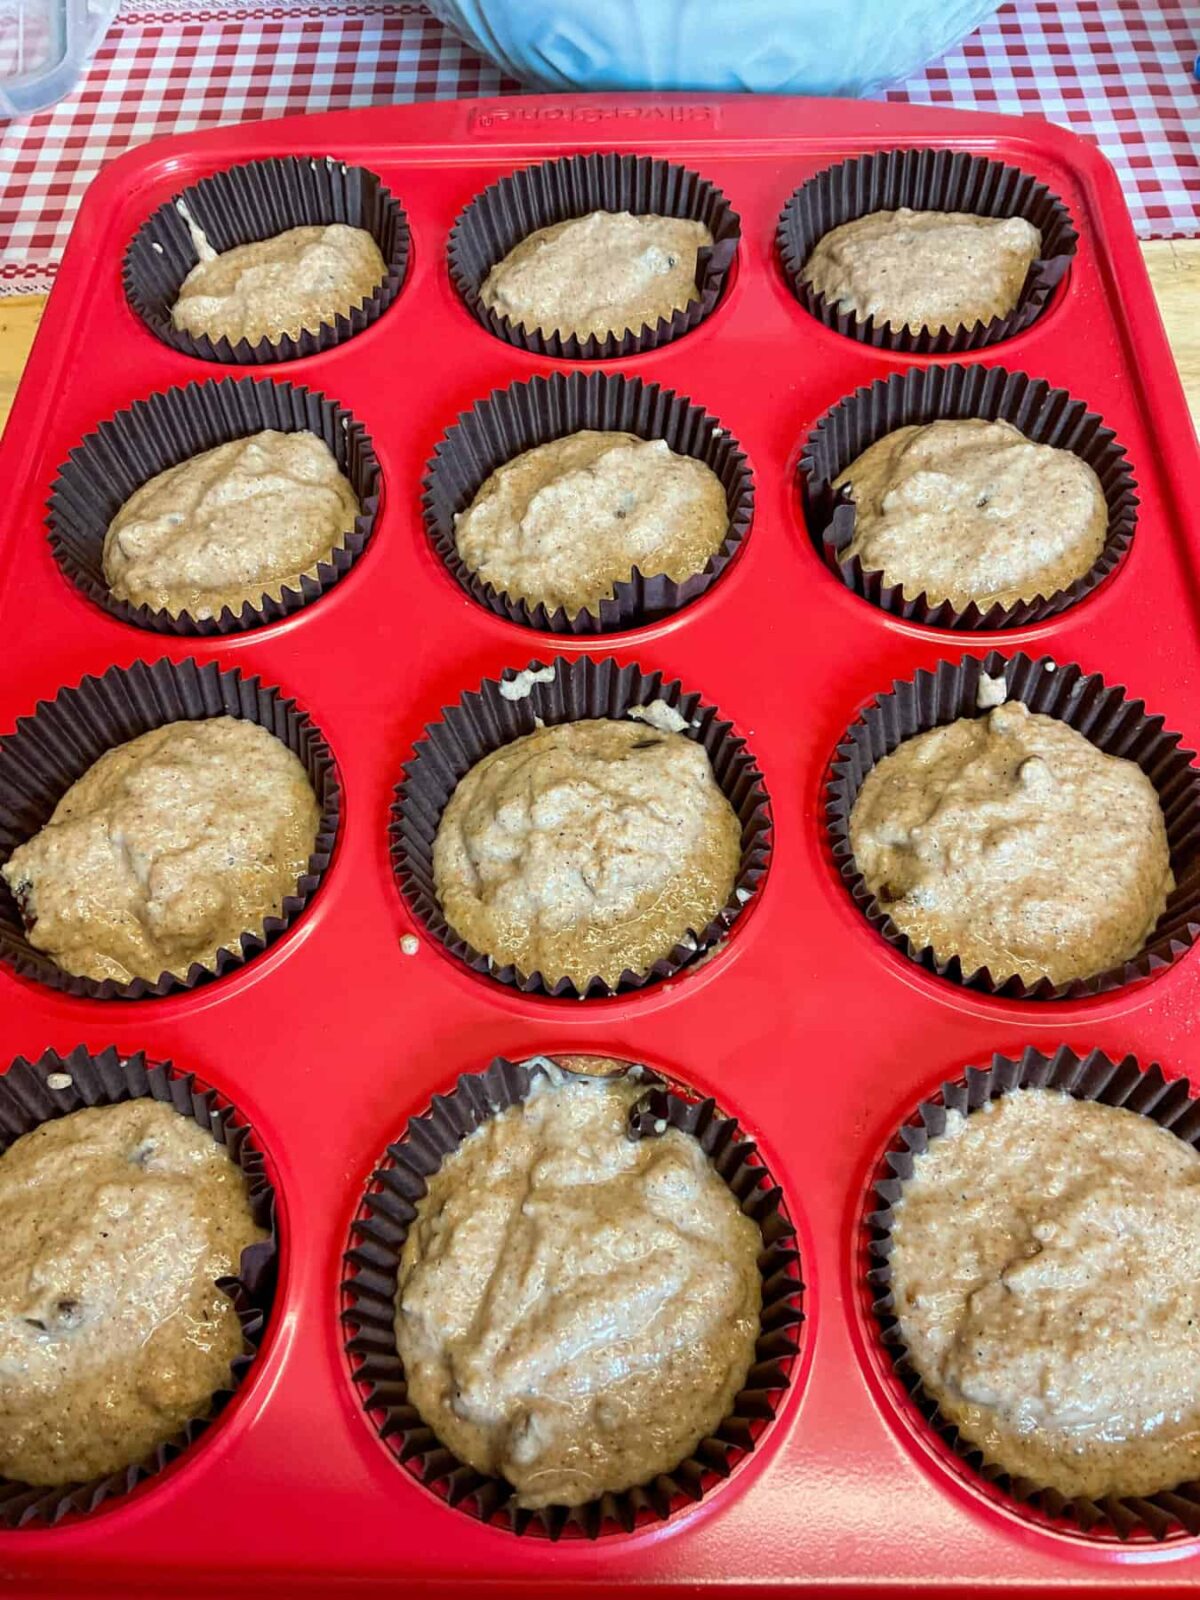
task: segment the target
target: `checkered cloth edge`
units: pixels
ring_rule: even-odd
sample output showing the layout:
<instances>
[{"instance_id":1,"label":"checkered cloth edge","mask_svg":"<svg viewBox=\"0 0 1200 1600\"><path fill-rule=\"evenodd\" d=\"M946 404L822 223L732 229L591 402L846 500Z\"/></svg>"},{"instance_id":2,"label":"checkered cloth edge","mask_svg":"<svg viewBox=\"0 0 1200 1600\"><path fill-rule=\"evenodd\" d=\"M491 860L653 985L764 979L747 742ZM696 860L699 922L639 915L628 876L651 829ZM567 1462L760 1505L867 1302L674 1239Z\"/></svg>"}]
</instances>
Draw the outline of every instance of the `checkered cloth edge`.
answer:
<instances>
[{"instance_id":1,"label":"checkered cloth edge","mask_svg":"<svg viewBox=\"0 0 1200 1600\"><path fill-rule=\"evenodd\" d=\"M130 147L156 137L238 120L416 100L511 93L520 90L415 3L323 3L265 6L198 5L194 0L127 0L74 93L48 112L0 126L0 294L48 289L83 193L101 166ZM1200 42L1193 0L1020 0L1004 6L962 44L909 81L884 92L888 100L1043 115L1097 140L1117 168L1139 234L1172 237L1200 233L1200 89L1190 71Z\"/></svg>"}]
</instances>

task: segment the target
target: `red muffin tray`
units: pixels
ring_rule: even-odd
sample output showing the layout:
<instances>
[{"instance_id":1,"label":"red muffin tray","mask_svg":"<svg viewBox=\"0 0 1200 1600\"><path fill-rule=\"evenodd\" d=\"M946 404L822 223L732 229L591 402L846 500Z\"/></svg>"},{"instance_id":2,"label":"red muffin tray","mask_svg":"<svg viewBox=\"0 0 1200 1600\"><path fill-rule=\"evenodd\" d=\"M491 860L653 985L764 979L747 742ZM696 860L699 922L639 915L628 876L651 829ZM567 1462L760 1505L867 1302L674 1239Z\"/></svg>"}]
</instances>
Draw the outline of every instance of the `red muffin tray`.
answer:
<instances>
[{"instance_id":1,"label":"red muffin tray","mask_svg":"<svg viewBox=\"0 0 1200 1600\"><path fill-rule=\"evenodd\" d=\"M1014 1002L967 991L920 970L873 933L838 877L824 830L824 787L835 746L864 703L921 667L994 649L1049 655L1124 685L1193 747L1200 738L1200 604L1193 496L1200 463L1180 388L1115 176L1094 146L1046 123L885 105L684 97L535 98L388 108L236 126L142 147L107 168L86 197L0 450L6 497L0 547L0 731L82 676L163 656L233 664L296 696L329 738L344 787L341 833L327 878L299 922L263 955L224 979L173 998L111 1003L70 999L0 969L0 1062L84 1043L170 1058L228 1095L254 1123L278 1190L283 1263L274 1313L257 1363L222 1418L168 1470L93 1515L0 1535L0 1579L13 1594L319 1594L657 1592L903 1589L921 1592L1168 1591L1200 1581L1200 1540L1129 1543L1034 1524L952 1459L906 1402L880 1350L870 1313L863 1217L882 1149L921 1097L968 1065L1030 1045L1132 1052L1200 1085L1195 952L1144 984L1079 1003ZM806 1290L801 1352L778 1418L728 1481L664 1524L590 1541L515 1535L449 1507L396 1463L361 1410L339 1328L342 1255L365 1183L385 1144L462 1072L541 1051L599 1052L643 1060L713 1096L758 1139L798 1228ZM779 210L800 181L842 157L908 144L960 147L1032 170L1066 201L1081 236L1077 256L1044 315L1023 335L965 358L1043 376L1099 410L1127 447L1140 488L1140 523L1128 559L1089 599L1057 619L1005 634L953 635L892 619L848 591L820 560L804 526L794 466L819 414L858 385L933 360L875 351L824 329L796 303L773 253ZM525 162L595 148L642 152L692 165L727 191L744 232L725 298L700 329L654 352L603 365L664 383L720 417L748 452L758 486L755 522L741 555L709 594L670 619L617 637L552 639L493 616L467 598L433 554L420 519L422 470L447 425L490 390L570 364L526 354L488 335L455 297L444 249L455 215L483 186ZM281 623L224 638L172 639L120 623L89 603L56 568L42 522L50 482L77 441L113 412L158 389L235 372L171 352L127 308L119 277L124 247L146 214L190 182L234 161L284 154L328 155L375 169L406 206L414 242L408 282L376 326L327 353L252 372L257 381L304 382L349 407L373 435L384 479L382 518L364 555L329 595ZM393 787L425 724L483 678L558 654L610 656L676 677L733 720L761 764L773 802L774 852L765 884L717 958L669 983L601 1002L525 996L469 972L427 937L396 890L386 831Z\"/></svg>"}]
</instances>

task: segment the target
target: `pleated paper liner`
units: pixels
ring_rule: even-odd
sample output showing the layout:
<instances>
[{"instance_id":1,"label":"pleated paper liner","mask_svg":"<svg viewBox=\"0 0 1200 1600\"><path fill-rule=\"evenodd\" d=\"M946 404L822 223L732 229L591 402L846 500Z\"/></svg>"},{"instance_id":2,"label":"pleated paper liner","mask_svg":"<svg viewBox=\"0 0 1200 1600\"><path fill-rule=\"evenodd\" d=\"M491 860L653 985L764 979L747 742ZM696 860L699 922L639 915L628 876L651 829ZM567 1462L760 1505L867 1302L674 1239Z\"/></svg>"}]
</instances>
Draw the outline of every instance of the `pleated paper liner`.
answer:
<instances>
[{"instance_id":1,"label":"pleated paper liner","mask_svg":"<svg viewBox=\"0 0 1200 1600\"><path fill-rule=\"evenodd\" d=\"M230 167L192 185L154 211L131 240L124 259L123 282L130 308L162 342L186 355L231 364L260 365L314 354L346 341L376 322L396 299L404 283L410 254L410 229L402 207L374 172L325 157L293 157L262 160ZM265 337L253 346L245 338L232 345L227 337L195 336L174 326L170 312L185 278L198 261L198 250L179 202L218 253L302 226L340 223L367 230L379 246L387 273L372 295L333 322L274 342Z\"/></svg>"},{"instance_id":2,"label":"pleated paper liner","mask_svg":"<svg viewBox=\"0 0 1200 1600\"><path fill-rule=\"evenodd\" d=\"M983 658L964 657L956 664L947 660L878 696L849 728L834 756L826 800L826 815L835 861L854 901L872 927L895 948L934 974L976 990L1023 1000L1055 1000L1097 995L1146 979L1184 956L1200 932L1200 774L1192 765L1194 753L1181 747L1179 733L1164 731L1164 718L1146 714L1144 703L1074 664L1060 666L1046 656L1035 660L1022 653L1006 657L994 651ZM871 893L856 865L849 839L849 816L869 770L912 735L967 717L982 715L977 696L982 675L1005 680L1008 700L1021 700L1031 711L1059 718L1107 754L1135 762L1152 782L1161 804L1176 883L1163 914L1141 952L1120 967L1056 986L1047 976L1029 987L1017 976L994 978L986 967L965 973L957 955L941 961L930 947L916 948Z\"/></svg>"},{"instance_id":3,"label":"pleated paper liner","mask_svg":"<svg viewBox=\"0 0 1200 1600\"><path fill-rule=\"evenodd\" d=\"M1093 592L1120 564L1132 541L1137 519L1135 484L1124 449L1100 417L1066 392L1018 371L954 365L911 370L860 388L826 412L809 435L798 464L809 531L825 561L849 589L890 614L933 627L962 630L992 630L1025 626L1061 613ZM1058 591L1026 601L957 610L948 600L933 603L924 593L908 596L900 584L886 584L882 570L865 568L861 557L842 558L855 530L856 508L847 489L833 490L834 480L873 443L900 427L947 419L977 418L1007 421L1036 443L1072 451L1097 473L1108 508L1107 534L1101 554L1088 573Z\"/></svg>"},{"instance_id":4,"label":"pleated paper liner","mask_svg":"<svg viewBox=\"0 0 1200 1600\"><path fill-rule=\"evenodd\" d=\"M1141 1113L1195 1147L1200 1141L1200 1106L1182 1077L1168 1082L1157 1064L1143 1070L1132 1055L1116 1061L1097 1049L1082 1055L1060 1046L1051 1056L1029 1047L1017 1059L994 1054L990 1066L968 1068L963 1078L944 1083L935 1097L921 1104L891 1142L884 1160L888 1174L873 1185L875 1206L867 1220L873 1264L867 1276L881 1339L897 1374L922 1416L962 1462L991 1486L994 1493L1039 1526L1062 1530L1065 1525L1110 1541L1158 1540L1200 1534L1200 1481L1171 1486L1149 1496L1066 1497L1058 1491L1009 1474L942 1415L911 1360L895 1314L890 1265L894 1209L914 1171L914 1160L944 1131L948 1109L965 1114L1002 1095L1025 1088L1056 1088L1081 1098Z\"/></svg>"},{"instance_id":5,"label":"pleated paper liner","mask_svg":"<svg viewBox=\"0 0 1200 1600\"><path fill-rule=\"evenodd\" d=\"M768 797L762 777L744 741L698 693L684 693L679 682L610 660L558 658L547 668L538 660L529 664L528 673L553 672L549 681L525 680L526 691L514 692L515 673L503 681L487 679L426 729L396 791L390 823L391 859L402 893L431 936L473 971L526 993L573 998L598 998L671 978L725 938L764 877L769 860L771 823ZM668 954L643 972L625 971L615 987L596 975L580 986L566 976L550 983L539 971L527 974L512 965L497 966L458 935L445 919L434 889L432 850L441 815L460 778L488 753L545 725L600 718L623 721L629 708L661 701L685 718L688 735L706 748L717 783L739 817L743 846L735 885L726 906L704 929L692 930Z\"/></svg>"},{"instance_id":6,"label":"pleated paper liner","mask_svg":"<svg viewBox=\"0 0 1200 1600\"><path fill-rule=\"evenodd\" d=\"M782 267L800 304L827 327L876 348L916 354L940 355L984 348L1030 328L1046 307L1054 289L1067 272L1078 238L1064 203L1033 176L999 162L949 149L902 149L866 155L824 169L795 190L784 207L777 229L777 244ZM955 329L910 329L858 318L803 282L803 269L818 241L835 227L878 211L893 211L903 207L997 217L1023 217L1042 232L1041 255L1031 264L1015 308L1007 315Z\"/></svg>"},{"instance_id":7,"label":"pleated paper liner","mask_svg":"<svg viewBox=\"0 0 1200 1600\"><path fill-rule=\"evenodd\" d=\"M740 239L740 220L721 191L692 170L660 160L630 154L600 153L567 157L518 170L479 193L458 216L449 237L447 255L450 278L471 314L494 336L535 354L577 360L618 358L657 348L691 331L711 313L720 297ZM545 334L486 307L479 296L488 272L528 235L543 228L597 211L663 215L705 223L715 243L697 252L696 299L654 325L607 335Z\"/></svg>"},{"instance_id":8,"label":"pleated paper liner","mask_svg":"<svg viewBox=\"0 0 1200 1600\"><path fill-rule=\"evenodd\" d=\"M212 1425L246 1375L256 1355L273 1300L278 1250L274 1193L249 1124L224 1097L167 1063L149 1062L141 1051L125 1057L111 1047L96 1055L79 1046L64 1057L49 1049L36 1063L19 1056L0 1078L0 1146L4 1148L45 1122L89 1106L108 1105L145 1097L166 1103L193 1121L225 1148L246 1179L251 1211L256 1224L269 1231L269 1238L242 1251L237 1275L217 1280L217 1286L232 1300L242 1327L244 1350L232 1363L228 1382L213 1395L209 1408L146 1457L118 1471L83 1482L41 1487L0 1478L0 1528L55 1524L67 1516L85 1514L122 1495L163 1469Z\"/></svg>"},{"instance_id":9,"label":"pleated paper liner","mask_svg":"<svg viewBox=\"0 0 1200 1600\"><path fill-rule=\"evenodd\" d=\"M320 598L349 570L371 536L378 512L381 483L378 461L368 433L350 412L318 392L285 383L257 382L247 377L187 385L157 393L120 412L83 439L60 469L49 499L48 529L51 548L63 572L90 600L121 621L162 633L185 636L227 634L276 622ZM113 517L136 490L162 471L219 445L269 429L287 433L307 431L324 441L357 495L362 510L328 558L275 599L264 595L257 606L247 600L236 615L227 605L217 617L195 618L186 610L176 614L116 598L102 571L105 536Z\"/></svg>"},{"instance_id":10,"label":"pleated paper liner","mask_svg":"<svg viewBox=\"0 0 1200 1600\"><path fill-rule=\"evenodd\" d=\"M426 469L423 503L425 524L435 551L461 586L475 601L499 616L531 628L576 635L604 633L634 627L675 612L708 590L724 572L748 534L753 514L753 480L747 459L727 429L701 408L656 383L594 371L539 377L492 394L459 418L442 439ZM717 475L725 491L730 526L719 548L701 571L680 581L634 568L630 580L614 583L612 596L570 618L563 606L553 610L512 597L485 581L462 560L455 541L455 516L467 508L489 475L527 450L585 429L625 432L664 441L672 451L701 461Z\"/></svg>"},{"instance_id":11,"label":"pleated paper liner","mask_svg":"<svg viewBox=\"0 0 1200 1600\"><path fill-rule=\"evenodd\" d=\"M157 980L101 981L70 974L29 943L20 907L0 878L0 957L18 973L74 996L103 1000L160 996L193 988L236 969L275 941L297 919L318 889L331 857L339 823L340 788L332 754L319 730L296 702L241 671L185 660L177 664L164 659L152 664L137 661L128 669L112 668L101 677L85 677L76 688L62 689L53 701L40 701L33 715L19 720L15 732L0 740L0 862L45 825L65 791L109 749L165 724L228 715L265 727L300 759L321 807L318 831L307 871L275 916L241 935L237 946L221 949L212 968L194 963L183 979L165 971Z\"/></svg>"},{"instance_id":12,"label":"pleated paper liner","mask_svg":"<svg viewBox=\"0 0 1200 1600\"><path fill-rule=\"evenodd\" d=\"M794 1232L780 1192L750 1139L708 1099L702 1100L640 1065L628 1069L645 1080L648 1090L630 1111L630 1137L656 1137L669 1125L695 1137L763 1236L760 1332L746 1386L735 1398L730 1415L673 1470L638 1488L604 1495L579 1507L553 1506L535 1510L519 1507L508 1482L479 1472L446 1450L409 1401L394 1331L398 1270L404 1242L429 1178L466 1136L503 1109L524 1101L547 1058L515 1063L498 1056L483 1073L462 1075L449 1095L434 1097L430 1110L410 1120L404 1136L386 1149L352 1225L343 1286L343 1319L353 1379L368 1418L404 1468L449 1504L486 1523L556 1539L565 1534L591 1539L665 1520L686 1504L703 1499L755 1445L775 1414L798 1349L803 1289ZM570 1062L586 1069L587 1058L553 1057L560 1072Z\"/></svg>"}]
</instances>

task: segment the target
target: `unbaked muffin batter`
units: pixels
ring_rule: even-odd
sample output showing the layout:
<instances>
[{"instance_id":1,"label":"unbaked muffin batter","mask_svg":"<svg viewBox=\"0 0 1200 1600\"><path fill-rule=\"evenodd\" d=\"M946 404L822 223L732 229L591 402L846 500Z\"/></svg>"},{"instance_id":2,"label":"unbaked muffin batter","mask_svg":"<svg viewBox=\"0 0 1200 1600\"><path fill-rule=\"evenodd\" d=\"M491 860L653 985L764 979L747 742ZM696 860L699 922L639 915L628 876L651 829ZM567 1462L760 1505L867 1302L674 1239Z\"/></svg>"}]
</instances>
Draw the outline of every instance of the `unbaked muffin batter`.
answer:
<instances>
[{"instance_id":1,"label":"unbaked muffin batter","mask_svg":"<svg viewBox=\"0 0 1200 1600\"><path fill-rule=\"evenodd\" d=\"M856 509L853 539L838 555L843 561L859 555L867 570L882 570L886 584L902 584L908 599L924 593L932 604L948 600L961 611L974 601L981 609L1054 594L1087 573L1103 551L1109 517L1103 491L1094 470L1073 452L1033 442L1008 422L962 419L907 426L886 434L855 459L836 480L834 488L850 487Z\"/></svg>"},{"instance_id":2,"label":"unbaked muffin batter","mask_svg":"<svg viewBox=\"0 0 1200 1600\"><path fill-rule=\"evenodd\" d=\"M298 591L302 574L314 576L319 563L327 561L352 529L361 506L326 443L312 433L265 430L194 456L150 478L122 505L107 530L103 555L103 572L115 598L200 619L218 616L226 605L237 616L246 602L260 608L266 596L279 601L284 586Z\"/></svg>"},{"instance_id":3,"label":"unbaked muffin batter","mask_svg":"<svg viewBox=\"0 0 1200 1600\"><path fill-rule=\"evenodd\" d=\"M1015 308L1030 267L1041 249L1041 232L1022 217L997 218L954 212L900 210L875 212L835 227L818 241L803 270L802 278L841 310L856 317L911 330L969 327L1008 314Z\"/></svg>"},{"instance_id":4,"label":"unbaked muffin batter","mask_svg":"<svg viewBox=\"0 0 1200 1600\"><path fill-rule=\"evenodd\" d=\"M929 944L943 962L958 953L965 976L986 965L997 982L1017 973L1028 985L1048 976L1056 985L1097 974L1136 956L1157 923L1174 886L1164 819L1155 788L1136 763L1107 755L1067 724L1012 701L979 718L964 718L908 739L869 771L850 815L850 840L857 866L884 909L919 949Z\"/></svg>"},{"instance_id":5,"label":"unbaked muffin batter","mask_svg":"<svg viewBox=\"0 0 1200 1600\"><path fill-rule=\"evenodd\" d=\"M597 211L532 232L491 268L479 292L484 305L517 324L549 334L606 337L657 325L697 298L696 271L698 250L714 243L707 226L689 218Z\"/></svg>"},{"instance_id":6,"label":"unbaked muffin batter","mask_svg":"<svg viewBox=\"0 0 1200 1600\"><path fill-rule=\"evenodd\" d=\"M165 1104L142 1098L117 1105L88 1108L42 1125L15 1141L0 1159L0 1225L6 1242L0 1267L0 1474L20 1482L50 1485L85 1480L141 1461L189 1420L205 1414L214 1391L230 1383L230 1363L244 1348L235 1307L214 1280L237 1274L242 1250L267 1236L252 1220L244 1176L222 1147L192 1121Z\"/></svg>"},{"instance_id":7,"label":"unbaked muffin batter","mask_svg":"<svg viewBox=\"0 0 1200 1600\"><path fill-rule=\"evenodd\" d=\"M595 974L614 986L625 969L641 974L690 932L700 933L731 898L740 857L740 826L732 807L719 788L703 746L681 734L664 733L645 725L599 719L543 728L489 753L461 779L447 804L433 846L435 890L451 928L499 966L513 963L526 975L539 971L549 984L566 975L580 986Z\"/></svg>"},{"instance_id":8,"label":"unbaked muffin batter","mask_svg":"<svg viewBox=\"0 0 1200 1600\"><path fill-rule=\"evenodd\" d=\"M1007 1094L966 1118L950 1111L946 1130L918 1157L897 1206L890 1261L896 1311L913 1363L943 1412L994 1464L1065 1495L1148 1494L1200 1476L1200 1155L1142 1115L1031 1088Z\"/></svg>"},{"instance_id":9,"label":"unbaked muffin batter","mask_svg":"<svg viewBox=\"0 0 1200 1600\"><path fill-rule=\"evenodd\" d=\"M302 331L317 332L323 323L332 324L374 294L387 276L386 264L374 239L366 230L339 223L300 226L271 237L241 245L200 260L184 280L171 313L175 328L216 341L225 336L233 344L244 338L253 346L265 338L275 343L286 335L297 339Z\"/></svg>"},{"instance_id":10,"label":"unbaked muffin batter","mask_svg":"<svg viewBox=\"0 0 1200 1600\"><path fill-rule=\"evenodd\" d=\"M0 871L20 904L30 943L71 973L99 980L157 979L165 971L184 977L193 962L211 967L221 947L237 948L242 932L261 932L264 919L277 914L307 868L320 820L317 800L302 764L281 741L258 725L224 716L165 725L106 752L63 796L47 824L14 852Z\"/></svg>"},{"instance_id":11,"label":"unbaked muffin batter","mask_svg":"<svg viewBox=\"0 0 1200 1600\"><path fill-rule=\"evenodd\" d=\"M628 1112L646 1084L602 1077L537 1083L526 1102L495 1115L464 1141L431 1179L405 1243L398 1280L396 1334L411 1401L445 1446L481 1471L508 1479L523 1506L573 1505L644 1483L676 1466L726 1418L749 1370L759 1329L761 1236L693 1138L671 1128L660 1137L632 1141L627 1135ZM590 1061L586 1071L613 1069L617 1063Z\"/></svg>"},{"instance_id":12,"label":"unbaked muffin batter","mask_svg":"<svg viewBox=\"0 0 1200 1600\"><path fill-rule=\"evenodd\" d=\"M629 581L634 565L646 577L663 574L678 582L703 570L729 531L726 495L719 479L703 462L673 452L662 439L644 440L630 433L584 430L526 451L492 473L468 507L454 519L457 548L466 565L497 589L534 606L543 601L551 613L562 605L571 617L613 595L614 582Z\"/></svg>"}]
</instances>

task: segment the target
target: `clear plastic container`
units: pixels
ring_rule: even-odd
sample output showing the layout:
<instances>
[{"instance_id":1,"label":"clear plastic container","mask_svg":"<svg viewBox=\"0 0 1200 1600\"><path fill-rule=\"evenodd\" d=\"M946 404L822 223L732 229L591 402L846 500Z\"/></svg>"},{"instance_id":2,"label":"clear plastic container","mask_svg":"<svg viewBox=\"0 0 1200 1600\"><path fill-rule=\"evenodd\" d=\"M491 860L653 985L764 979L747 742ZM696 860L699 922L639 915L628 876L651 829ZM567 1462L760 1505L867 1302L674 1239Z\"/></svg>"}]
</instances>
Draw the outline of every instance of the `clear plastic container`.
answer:
<instances>
[{"instance_id":1,"label":"clear plastic container","mask_svg":"<svg viewBox=\"0 0 1200 1600\"><path fill-rule=\"evenodd\" d=\"M87 61L115 15L119 0L0 0L0 119L22 117L51 106L73 91Z\"/></svg>"},{"instance_id":2,"label":"clear plastic container","mask_svg":"<svg viewBox=\"0 0 1200 1600\"><path fill-rule=\"evenodd\" d=\"M908 76L958 42L996 8L1000 0L428 0L433 13L511 75L528 86L560 90L696 90L858 96Z\"/></svg>"}]
</instances>

